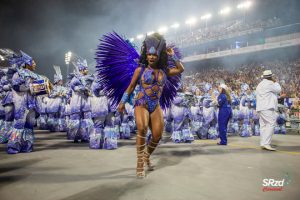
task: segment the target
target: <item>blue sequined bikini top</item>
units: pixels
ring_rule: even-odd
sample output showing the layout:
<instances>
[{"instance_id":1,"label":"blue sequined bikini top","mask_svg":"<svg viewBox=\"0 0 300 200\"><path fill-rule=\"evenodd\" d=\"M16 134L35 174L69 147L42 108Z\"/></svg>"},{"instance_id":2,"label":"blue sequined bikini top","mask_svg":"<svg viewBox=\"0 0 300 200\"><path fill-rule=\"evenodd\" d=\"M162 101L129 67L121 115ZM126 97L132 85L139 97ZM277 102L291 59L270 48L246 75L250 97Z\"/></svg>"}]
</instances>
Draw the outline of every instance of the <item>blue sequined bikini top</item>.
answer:
<instances>
[{"instance_id":1,"label":"blue sequined bikini top","mask_svg":"<svg viewBox=\"0 0 300 200\"><path fill-rule=\"evenodd\" d=\"M149 67L150 68L146 68L143 74L143 80L142 82L148 85L156 84L160 86L163 86L166 80L166 75L164 71L163 70L159 70L159 71L156 75L155 77L154 69L153 69ZM161 73L163 74L163 78L161 80L157 80L159 79L159 74Z\"/></svg>"}]
</instances>

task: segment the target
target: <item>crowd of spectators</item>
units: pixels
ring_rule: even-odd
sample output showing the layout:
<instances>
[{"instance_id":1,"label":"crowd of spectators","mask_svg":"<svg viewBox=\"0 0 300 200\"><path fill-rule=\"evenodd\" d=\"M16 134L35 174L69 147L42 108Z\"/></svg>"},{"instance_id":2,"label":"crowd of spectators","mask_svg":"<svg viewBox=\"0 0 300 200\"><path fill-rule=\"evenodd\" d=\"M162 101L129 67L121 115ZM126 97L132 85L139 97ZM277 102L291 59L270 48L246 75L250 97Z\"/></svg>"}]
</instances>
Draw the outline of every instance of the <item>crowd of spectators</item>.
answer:
<instances>
[{"instance_id":1,"label":"crowd of spectators","mask_svg":"<svg viewBox=\"0 0 300 200\"><path fill-rule=\"evenodd\" d=\"M269 69L275 74L277 80L282 87L282 93L281 95L287 98L292 98L299 101L300 95L300 58L295 60L285 61L279 60L267 61L259 63L254 62L252 63L244 64L233 69L227 68L220 66L211 66L199 69L198 72L186 72L183 78L183 85L186 91L190 90L190 88L195 86L201 90L206 83L209 83L216 86L223 81L228 87L238 95L242 94L241 93L241 86L243 83L247 83L253 91L261 80L261 75L264 70Z\"/></svg>"},{"instance_id":2,"label":"crowd of spectators","mask_svg":"<svg viewBox=\"0 0 300 200\"><path fill-rule=\"evenodd\" d=\"M252 31L259 30L263 28L268 28L277 26L281 25L281 20L275 17L270 19L265 20L247 21L243 19L231 21L223 22L223 23L210 26L195 27L188 30L171 35L168 39L173 43L180 47L185 47L199 44L210 41L217 40L222 38L237 36L250 33Z\"/></svg>"}]
</instances>

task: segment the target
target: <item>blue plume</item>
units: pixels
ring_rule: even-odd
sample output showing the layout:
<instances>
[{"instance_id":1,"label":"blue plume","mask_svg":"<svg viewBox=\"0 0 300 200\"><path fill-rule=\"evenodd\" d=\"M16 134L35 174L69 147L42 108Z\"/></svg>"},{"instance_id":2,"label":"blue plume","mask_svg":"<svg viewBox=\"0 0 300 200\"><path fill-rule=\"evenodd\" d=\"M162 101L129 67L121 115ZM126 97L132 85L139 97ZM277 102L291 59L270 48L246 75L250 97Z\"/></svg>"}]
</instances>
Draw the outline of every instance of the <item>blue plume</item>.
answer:
<instances>
[{"instance_id":1,"label":"blue plume","mask_svg":"<svg viewBox=\"0 0 300 200\"><path fill-rule=\"evenodd\" d=\"M100 39L100 43L97 48L96 54L96 58L97 65L96 65L98 76L100 82L103 87L104 92L112 102L113 105L117 105L120 101L123 94L129 85L132 78L135 70L138 66L139 55L134 47L130 42L119 35L115 32L113 32L105 35Z\"/></svg>"}]
</instances>

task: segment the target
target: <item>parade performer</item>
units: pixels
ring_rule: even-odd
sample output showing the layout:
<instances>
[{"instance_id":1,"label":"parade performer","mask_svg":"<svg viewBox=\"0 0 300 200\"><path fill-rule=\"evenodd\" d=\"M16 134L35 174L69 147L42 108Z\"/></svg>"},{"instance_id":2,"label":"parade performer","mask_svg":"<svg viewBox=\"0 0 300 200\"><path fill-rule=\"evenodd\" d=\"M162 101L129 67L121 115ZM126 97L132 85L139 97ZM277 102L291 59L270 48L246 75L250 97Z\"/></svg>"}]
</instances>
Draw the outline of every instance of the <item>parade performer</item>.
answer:
<instances>
[{"instance_id":1,"label":"parade performer","mask_svg":"<svg viewBox=\"0 0 300 200\"><path fill-rule=\"evenodd\" d=\"M48 122L48 126L50 130L51 131L56 132L61 131L65 131L66 129L65 114L64 116L65 109L67 90L67 88L63 86L63 79L61 71L59 66L53 66L56 73L55 72L54 79L54 84L53 89L49 95L49 100L47 104Z\"/></svg>"},{"instance_id":2,"label":"parade performer","mask_svg":"<svg viewBox=\"0 0 300 200\"><path fill-rule=\"evenodd\" d=\"M196 95L194 100L191 106L191 110L192 122L191 121L192 127L192 133L197 135L200 140L201 138L201 128L203 124L203 109L201 100L201 96L198 96Z\"/></svg>"},{"instance_id":3,"label":"parade performer","mask_svg":"<svg viewBox=\"0 0 300 200\"><path fill-rule=\"evenodd\" d=\"M99 149L103 148L104 135L105 121L109 111L109 102L103 91L102 92L101 84L98 78L96 77L93 82L91 87L93 95L91 99L91 110L94 127L92 132L90 135L90 148L93 149Z\"/></svg>"},{"instance_id":4,"label":"parade performer","mask_svg":"<svg viewBox=\"0 0 300 200\"><path fill-rule=\"evenodd\" d=\"M232 104L231 102L232 112L232 117L228 126L229 129L228 130L229 134L227 135L235 135L239 134L239 110L238 108L240 104L240 101L238 97L234 91L232 91L231 94Z\"/></svg>"},{"instance_id":5,"label":"parade performer","mask_svg":"<svg viewBox=\"0 0 300 200\"><path fill-rule=\"evenodd\" d=\"M137 169L136 173L138 178L145 177L144 164L150 169L154 169L150 162L150 156L153 152L160 141L164 127L162 108L170 107L173 97L176 96L176 92L180 79L179 75L183 72L184 68L180 61L175 48L167 48L166 43L163 37L156 33L146 37L141 50L141 56L139 56L131 43L114 32L103 37L96 53L98 73L102 81L104 87L104 91L112 100L113 104L119 104L118 108L119 112L123 112L125 108L125 104L131 99L131 95L138 83L140 89L135 100L135 117L137 128ZM145 141L148 128L151 128L152 137L145 151L146 142Z\"/></svg>"},{"instance_id":6,"label":"parade performer","mask_svg":"<svg viewBox=\"0 0 300 200\"><path fill-rule=\"evenodd\" d=\"M185 96L183 92L179 91L178 90L177 95L174 99L173 104L171 108L171 114L173 121L173 125L174 129L171 137L173 142L178 143L182 142L184 141L183 130L184 129L186 124L186 120L188 120L189 111L185 105Z\"/></svg>"},{"instance_id":7,"label":"parade performer","mask_svg":"<svg viewBox=\"0 0 300 200\"><path fill-rule=\"evenodd\" d=\"M7 152L10 154L15 154L21 152L31 152L33 149L34 137L33 132L33 128L35 124L36 110L36 99L34 89L32 85L34 81L37 81L45 83L48 79L33 72L36 68L36 64L30 56L25 53L21 51L21 55L14 54L9 60L11 64L17 68L17 72L13 74L12 83L12 89L14 108L14 119L15 123L7 145ZM46 86L49 87L48 83Z\"/></svg>"},{"instance_id":8,"label":"parade performer","mask_svg":"<svg viewBox=\"0 0 300 200\"><path fill-rule=\"evenodd\" d=\"M241 85L241 91L242 91L240 103L240 119L242 123L242 125L240 135L242 137L250 137L254 134L253 133L251 125L251 104L253 97L251 91L251 90L248 84L245 83Z\"/></svg>"},{"instance_id":9,"label":"parade performer","mask_svg":"<svg viewBox=\"0 0 300 200\"><path fill-rule=\"evenodd\" d=\"M5 116L2 128L0 130L0 143L7 143L9 138L11 134L12 128L14 125L14 106L12 90L12 78L15 72L17 71L16 66L9 62L8 61L9 67L2 70L2 77L0 81L1 83L1 94L2 98L0 102L4 110L4 114ZM0 49L0 53L5 60L9 61L9 60L14 54L13 50L7 49Z\"/></svg>"},{"instance_id":10,"label":"parade performer","mask_svg":"<svg viewBox=\"0 0 300 200\"><path fill-rule=\"evenodd\" d=\"M203 120L203 125L201 128L201 139L216 139L220 136L218 136L217 125L217 113L215 109L215 104L213 101L212 97L213 93L213 89L211 84L208 83L204 85L204 90L205 92L203 100L203 116L204 122Z\"/></svg>"},{"instance_id":11,"label":"parade performer","mask_svg":"<svg viewBox=\"0 0 300 200\"><path fill-rule=\"evenodd\" d=\"M89 74L88 76L88 68L86 60L78 57L72 62L76 69L77 70L75 74L70 83L70 86L72 90L72 95L70 101L70 114L71 112L69 123L69 138L75 142L79 142L79 140L82 142L89 142L89 134L92 132L93 124L91 113L91 104L90 100L91 92L90 87L93 80Z\"/></svg>"}]
</instances>

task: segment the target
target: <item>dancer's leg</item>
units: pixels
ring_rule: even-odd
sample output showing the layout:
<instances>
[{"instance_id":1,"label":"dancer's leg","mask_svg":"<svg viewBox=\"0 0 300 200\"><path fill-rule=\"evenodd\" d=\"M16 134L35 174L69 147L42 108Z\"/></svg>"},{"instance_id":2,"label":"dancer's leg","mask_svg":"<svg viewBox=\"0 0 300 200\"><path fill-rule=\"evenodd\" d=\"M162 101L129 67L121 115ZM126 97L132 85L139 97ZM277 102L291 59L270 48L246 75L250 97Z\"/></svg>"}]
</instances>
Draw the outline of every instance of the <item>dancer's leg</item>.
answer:
<instances>
[{"instance_id":1,"label":"dancer's leg","mask_svg":"<svg viewBox=\"0 0 300 200\"><path fill-rule=\"evenodd\" d=\"M150 115L150 126L152 134L152 136L147 146L147 150L145 153L145 160L148 167L148 170L153 170L153 166L151 164L150 160L150 156L153 152L157 146L162 136L164 125L163 113L159 105L157 107Z\"/></svg>"},{"instance_id":2,"label":"dancer's leg","mask_svg":"<svg viewBox=\"0 0 300 200\"><path fill-rule=\"evenodd\" d=\"M137 106L136 108L135 106L135 116L137 128L137 135L136 139L137 155L137 176L138 178L142 178L145 177L144 164L144 151L146 144L146 134L148 130L149 120L149 113L147 109L141 106Z\"/></svg>"}]
</instances>

